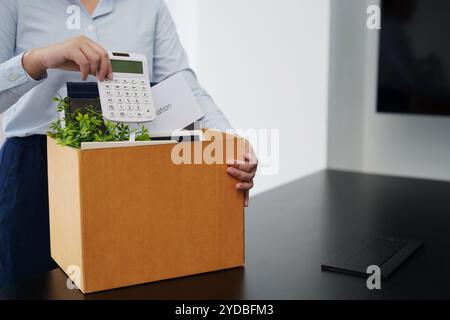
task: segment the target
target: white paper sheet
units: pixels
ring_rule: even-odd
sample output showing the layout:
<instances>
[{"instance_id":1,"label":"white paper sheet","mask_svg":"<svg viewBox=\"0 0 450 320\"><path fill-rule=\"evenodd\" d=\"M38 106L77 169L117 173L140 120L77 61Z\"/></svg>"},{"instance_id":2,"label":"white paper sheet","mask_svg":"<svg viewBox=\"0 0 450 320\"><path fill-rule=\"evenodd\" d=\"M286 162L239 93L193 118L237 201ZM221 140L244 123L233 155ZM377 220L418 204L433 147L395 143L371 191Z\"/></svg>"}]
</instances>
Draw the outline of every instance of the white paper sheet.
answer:
<instances>
[{"instance_id":1,"label":"white paper sheet","mask_svg":"<svg viewBox=\"0 0 450 320\"><path fill-rule=\"evenodd\" d=\"M182 74L179 73L152 87L152 91L157 117L153 122L147 123L144 126L149 129L151 135L156 135L160 133L167 134L179 129L185 128L205 116L192 91L192 90ZM134 124L129 127L136 127Z\"/></svg>"}]
</instances>

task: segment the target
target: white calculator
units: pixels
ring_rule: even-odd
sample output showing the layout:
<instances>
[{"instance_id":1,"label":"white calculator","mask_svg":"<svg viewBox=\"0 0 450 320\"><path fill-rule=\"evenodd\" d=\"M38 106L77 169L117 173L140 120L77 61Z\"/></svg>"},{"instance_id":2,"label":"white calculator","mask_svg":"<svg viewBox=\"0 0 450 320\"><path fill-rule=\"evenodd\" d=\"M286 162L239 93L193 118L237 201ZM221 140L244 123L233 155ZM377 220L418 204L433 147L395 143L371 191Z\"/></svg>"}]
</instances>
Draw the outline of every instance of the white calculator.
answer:
<instances>
[{"instance_id":1,"label":"white calculator","mask_svg":"<svg viewBox=\"0 0 450 320\"><path fill-rule=\"evenodd\" d=\"M156 115L153 98L149 81L147 62L145 55L134 53L119 53L115 52L109 54L113 73L113 80L107 79L103 81L98 81L98 86L103 117L107 120L115 122L136 123L152 122L156 117Z\"/></svg>"}]
</instances>

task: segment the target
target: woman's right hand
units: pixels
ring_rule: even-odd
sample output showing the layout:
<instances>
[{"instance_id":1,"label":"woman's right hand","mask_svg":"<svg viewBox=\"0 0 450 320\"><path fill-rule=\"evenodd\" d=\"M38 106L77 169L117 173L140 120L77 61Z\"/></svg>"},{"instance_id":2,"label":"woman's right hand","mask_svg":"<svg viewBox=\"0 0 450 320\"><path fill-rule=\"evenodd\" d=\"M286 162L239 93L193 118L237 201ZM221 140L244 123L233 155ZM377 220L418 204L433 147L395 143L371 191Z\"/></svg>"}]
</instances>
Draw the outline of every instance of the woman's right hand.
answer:
<instances>
[{"instance_id":1,"label":"woman's right hand","mask_svg":"<svg viewBox=\"0 0 450 320\"><path fill-rule=\"evenodd\" d=\"M96 76L101 82L106 78L112 79L112 67L110 62L108 53L99 45L85 36L81 36L62 42L45 47L33 49L27 52L23 57L22 63L24 68L33 79L40 79L48 69L60 69L70 71L80 71L82 80L86 80L89 74Z\"/></svg>"}]
</instances>

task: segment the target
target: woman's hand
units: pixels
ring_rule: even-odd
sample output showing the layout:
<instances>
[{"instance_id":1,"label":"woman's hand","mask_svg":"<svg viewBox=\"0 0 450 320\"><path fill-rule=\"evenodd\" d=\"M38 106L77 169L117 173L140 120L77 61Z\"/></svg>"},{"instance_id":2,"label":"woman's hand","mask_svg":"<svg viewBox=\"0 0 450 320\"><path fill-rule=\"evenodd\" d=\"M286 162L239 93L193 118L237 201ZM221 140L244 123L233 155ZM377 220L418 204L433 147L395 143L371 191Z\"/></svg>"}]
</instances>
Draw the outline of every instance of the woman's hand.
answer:
<instances>
[{"instance_id":1,"label":"woman's hand","mask_svg":"<svg viewBox=\"0 0 450 320\"><path fill-rule=\"evenodd\" d=\"M250 144L247 141L245 144L245 150L244 161L230 160L227 162L228 166L227 173L236 178L242 181L236 185L236 189L241 190L245 192L245 207L248 207L249 203L249 190L253 188L254 184L253 180L256 174L258 163L257 157L252 148Z\"/></svg>"},{"instance_id":2,"label":"woman's hand","mask_svg":"<svg viewBox=\"0 0 450 320\"><path fill-rule=\"evenodd\" d=\"M89 74L96 76L101 82L106 78L112 79L112 68L108 54L101 46L83 35L64 42L28 51L23 57L22 63L24 68L31 77L35 79L40 79L48 69L61 69L71 71L80 71L82 80L86 80Z\"/></svg>"}]
</instances>

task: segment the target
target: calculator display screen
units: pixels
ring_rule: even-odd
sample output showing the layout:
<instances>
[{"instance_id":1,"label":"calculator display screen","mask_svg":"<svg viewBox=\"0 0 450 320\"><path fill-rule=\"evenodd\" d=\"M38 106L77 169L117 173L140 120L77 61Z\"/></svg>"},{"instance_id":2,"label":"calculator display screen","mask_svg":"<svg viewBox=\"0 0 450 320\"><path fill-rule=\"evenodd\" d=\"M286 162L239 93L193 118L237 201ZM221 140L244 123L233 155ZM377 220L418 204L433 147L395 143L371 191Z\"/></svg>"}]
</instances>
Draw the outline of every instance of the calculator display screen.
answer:
<instances>
[{"instance_id":1,"label":"calculator display screen","mask_svg":"<svg viewBox=\"0 0 450 320\"><path fill-rule=\"evenodd\" d=\"M111 60L111 62L112 68L114 73L120 73L139 74L143 74L143 63L138 61L131 61L115 60Z\"/></svg>"}]
</instances>

